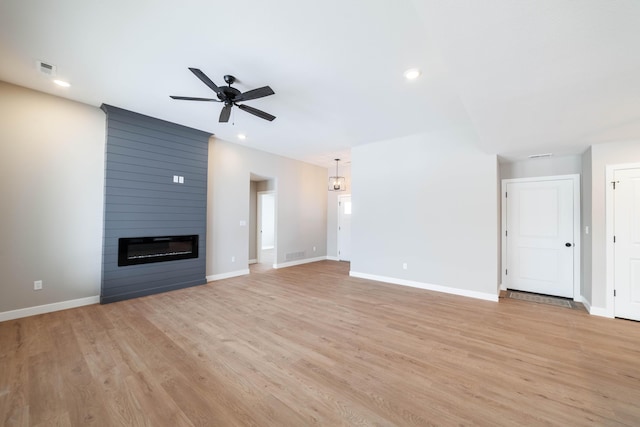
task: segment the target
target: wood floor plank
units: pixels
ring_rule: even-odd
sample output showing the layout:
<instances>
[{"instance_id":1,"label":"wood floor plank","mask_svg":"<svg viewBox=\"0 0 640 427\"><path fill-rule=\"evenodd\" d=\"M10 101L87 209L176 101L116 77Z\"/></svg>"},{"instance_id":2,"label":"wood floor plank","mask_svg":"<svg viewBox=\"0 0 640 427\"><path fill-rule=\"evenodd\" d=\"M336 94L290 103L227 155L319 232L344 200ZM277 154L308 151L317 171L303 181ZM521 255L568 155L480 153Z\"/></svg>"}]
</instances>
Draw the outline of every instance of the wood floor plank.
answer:
<instances>
[{"instance_id":1,"label":"wood floor plank","mask_svg":"<svg viewBox=\"0 0 640 427\"><path fill-rule=\"evenodd\" d=\"M97 305L0 323L0 424L8 426L200 426L403 425L492 425L638 426L640 417L640 323L590 316L584 311L509 299L495 303L349 277L347 263L324 261L276 270L253 267L251 275L227 279L200 286L101 306Z\"/></svg>"},{"instance_id":2,"label":"wood floor plank","mask_svg":"<svg viewBox=\"0 0 640 427\"><path fill-rule=\"evenodd\" d=\"M27 359L28 355L27 342L25 338L25 325L30 322L6 321L6 328L0 328L0 421L3 426L29 426L29 414L28 399L26 395L26 384L28 380L28 366Z\"/></svg>"}]
</instances>

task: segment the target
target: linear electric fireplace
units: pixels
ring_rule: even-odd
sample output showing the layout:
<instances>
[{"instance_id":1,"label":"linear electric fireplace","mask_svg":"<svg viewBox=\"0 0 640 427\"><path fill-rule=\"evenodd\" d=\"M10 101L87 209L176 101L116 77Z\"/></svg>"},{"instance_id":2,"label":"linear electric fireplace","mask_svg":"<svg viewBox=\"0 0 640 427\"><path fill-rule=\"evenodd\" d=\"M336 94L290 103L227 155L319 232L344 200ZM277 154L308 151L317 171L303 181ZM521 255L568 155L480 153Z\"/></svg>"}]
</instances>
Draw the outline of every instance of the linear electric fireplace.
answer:
<instances>
[{"instance_id":1,"label":"linear electric fireplace","mask_svg":"<svg viewBox=\"0 0 640 427\"><path fill-rule=\"evenodd\" d=\"M198 258L198 235L187 235L185 236L136 237L134 238L119 238L118 243L118 266L123 266L152 263L194 258Z\"/></svg>"}]
</instances>

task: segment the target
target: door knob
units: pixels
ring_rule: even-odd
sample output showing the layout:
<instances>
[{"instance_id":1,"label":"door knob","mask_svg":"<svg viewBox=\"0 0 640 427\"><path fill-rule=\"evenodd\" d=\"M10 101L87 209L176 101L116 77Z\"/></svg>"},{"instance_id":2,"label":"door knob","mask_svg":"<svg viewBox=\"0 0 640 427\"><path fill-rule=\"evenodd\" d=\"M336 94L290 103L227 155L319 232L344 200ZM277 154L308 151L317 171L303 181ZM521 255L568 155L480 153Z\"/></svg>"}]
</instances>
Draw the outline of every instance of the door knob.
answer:
<instances>
[{"instance_id":1,"label":"door knob","mask_svg":"<svg viewBox=\"0 0 640 427\"><path fill-rule=\"evenodd\" d=\"M567 242L566 244L565 242L565 246L568 247L572 247L573 246L572 243Z\"/></svg>"}]
</instances>

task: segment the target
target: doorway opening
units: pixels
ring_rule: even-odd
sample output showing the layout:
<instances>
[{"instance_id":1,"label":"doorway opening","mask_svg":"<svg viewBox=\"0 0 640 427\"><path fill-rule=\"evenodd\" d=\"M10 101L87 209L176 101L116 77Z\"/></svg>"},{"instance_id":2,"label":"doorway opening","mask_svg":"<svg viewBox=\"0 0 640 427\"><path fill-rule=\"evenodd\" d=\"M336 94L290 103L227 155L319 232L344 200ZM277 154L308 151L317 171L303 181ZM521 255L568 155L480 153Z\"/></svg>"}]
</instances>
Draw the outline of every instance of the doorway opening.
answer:
<instances>
[{"instance_id":1,"label":"doorway opening","mask_svg":"<svg viewBox=\"0 0 640 427\"><path fill-rule=\"evenodd\" d=\"M506 179L502 181L502 289L506 289L580 300L580 183L579 174L519 179Z\"/></svg>"},{"instance_id":2,"label":"doorway opening","mask_svg":"<svg viewBox=\"0 0 640 427\"><path fill-rule=\"evenodd\" d=\"M275 262L275 191L259 191L257 194L257 245L256 249L257 253L257 263L262 264L269 264L273 265Z\"/></svg>"},{"instance_id":3,"label":"doorway opening","mask_svg":"<svg viewBox=\"0 0 640 427\"><path fill-rule=\"evenodd\" d=\"M342 195L338 197L338 237L337 241L338 245L338 259L341 261L351 261L351 222L352 208L351 195Z\"/></svg>"},{"instance_id":4,"label":"doorway opening","mask_svg":"<svg viewBox=\"0 0 640 427\"><path fill-rule=\"evenodd\" d=\"M250 185L250 224L249 235L249 264L253 264L261 270L271 269L276 262L277 257L276 208L276 183L275 179L252 174Z\"/></svg>"}]
</instances>

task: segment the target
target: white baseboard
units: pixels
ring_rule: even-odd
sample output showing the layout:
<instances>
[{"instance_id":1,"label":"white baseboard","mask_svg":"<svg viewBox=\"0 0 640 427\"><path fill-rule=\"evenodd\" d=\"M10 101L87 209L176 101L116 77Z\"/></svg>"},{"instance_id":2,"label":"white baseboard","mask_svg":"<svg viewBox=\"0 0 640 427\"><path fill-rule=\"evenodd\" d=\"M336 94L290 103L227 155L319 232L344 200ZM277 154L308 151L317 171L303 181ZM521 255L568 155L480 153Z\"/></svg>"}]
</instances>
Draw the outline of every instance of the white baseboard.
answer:
<instances>
[{"instance_id":1,"label":"white baseboard","mask_svg":"<svg viewBox=\"0 0 640 427\"><path fill-rule=\"evenodd\" d=\"M257 259L250 259L248 262L249 265L254 264L258 263L257 262Z\"/></svg>"},{"instance_id":2,"label":"white baseboard","mask_svg":"<svg viewBox=\"0 0 640 427\"><path fill-rule=\"evenodd\" d=\"M74 308L89 305L100 303L100 296L92 296L83 298L65 301L43 305L3 312L0 313L0 322L37 315Z\"/></svg>"},{"instance_id":3,"label":"white baseboard","mask_svg":"<svg viewBox=\"0 0 640 427\"><path fill-rule=\"evenodd\" d=\"M429 290L479 299L497 302L499 301L498 294L494 294L467 290L438 285L419 282L396 278L368 274L350 271L349 276L377 281L394 284Z\"/></svg>"},{"instance_id":4,"label":"white baseboard","mask_svg":"<svg viewBox=\"0 0 640 427\"><path fill-rule=\"evenodd\" d=\"M615 316L610 313L609 312L606 308L598 307L591 307L589 308L589 312L591 315L609 318L614 318Z\"/></svg>"},{"instance_id":5,"label":"white baseboard","mask_svg":"<svg viewBox=\"0 0 640 427\"><path fill-rule=\"evenodd\" d=\"M240 270L221 274L211 275L206 276L207 283L208 282L210 282L229 278L241 276L250 274L250 270L248 269L243 269L245 270Z\"/></svg>"},{"instance_id":6,"label":"white baseboard","mask_svg":"<svg viewBox=\"0 0 640 427\"><path fill-rule=\"evenodd\" d=\"M327 259L326 255L321 257L310 258L298 260L283 263L273 264L273 269L284 268L303 264L316 262L325 260Z\"/></svg>"},{"instance_id":7,"label":"white baseboard","mask_svg":"<svg viewBox=\"0 0 640 427\"><path fill-rule=\"evenodd\" d=\"M580 302L584 305L586 309L591 315L609 318L614 318L614 316L605 308L597 307L593 307L589 301L583 296L580 297Z\"/></svg>"},{"instance_id":8,"label":"white baseboard","mask_svg":"<svg viewBox=\"0 0 640 427\"><path fill-rule=\"evenodd\" d=\"M336 261L340 261L340 259L338 257L334 256L326 256L326 260Z\"/></svg>"}]
</instances>

